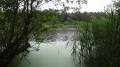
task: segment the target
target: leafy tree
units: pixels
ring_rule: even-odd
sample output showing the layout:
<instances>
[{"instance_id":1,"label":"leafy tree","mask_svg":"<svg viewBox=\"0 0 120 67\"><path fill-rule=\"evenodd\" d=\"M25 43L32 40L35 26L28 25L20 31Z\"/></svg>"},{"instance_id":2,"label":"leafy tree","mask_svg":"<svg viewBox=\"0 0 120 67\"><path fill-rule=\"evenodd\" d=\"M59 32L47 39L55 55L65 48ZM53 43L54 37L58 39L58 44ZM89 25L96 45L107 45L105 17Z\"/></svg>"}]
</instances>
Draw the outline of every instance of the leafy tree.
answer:
<instances>
[{"instance_id":1,"label":"leafy tree","mask_svg":"<svg viewBox=\"0 0 120 67\"><path fill-rule=\"evenodd\" d=\"M37 13L36 10L39 5L42 5L43 2L48 3L46 2L52 1L54 0L0 0L0 9L1 7L0 16L0 67L8 67L9 64L15 56L21 53L25 54L24 55L24 56L28 53L29 53L28 47L29 48L31 48L31 46L28 41L30 40L32 34L33 35L35 36L33 37L37 37L46 30L42 24L41 22L43 21L46 22L46 20L49 21L48 16L47 18L43 16L41 17L40 15L39 17L43 19L40 19L39 21ZM49 12L48 15L53 15L51 14ZM48 13L43 13L46 15ZM55 17L53 16L51 17L54 17L55 20ZM59 1L61 0L56 0ZM55 0L54 2L56 2ZM54 15L54 12L53 13Z\"/></svg>"},{"instance_id":2,"label":"leafy tree","mask_svg":"<svg viewBox=\"0 0 120 67\"><path fill-rule=\"evenodd\" d=\"M119 8L120 6L120 1L118 0L114 0L113 2L115 3L113 3L116 8Z\"/></svg>"},{"instance_id":3,"label":"leafy tree","mask_svg":"<svg viewBox=\"0 0 120 67\"><path fill-rule=\"evenodd\" d=\"M0 2L0 6L2 9L2 14L0 20L1 18L0 23L1 23L0 28L0 37L1 35L0 40L0 67L7 67L8 65L16 55L17 55L24 52L25 53L29 52L28 49L29 48L31 47L28 41L30 37L31 32L32 34L37 33L36 30L42 30L40 29L44 27L42 25L40 22L39 24L36 18L35 19L36 14L35 12L35 8L33 4L38 1L36 0L1 0ZM23 6L20 5L23 4ZM22 7L22 9L19 8Z\"/></svg>"}]
</instances>

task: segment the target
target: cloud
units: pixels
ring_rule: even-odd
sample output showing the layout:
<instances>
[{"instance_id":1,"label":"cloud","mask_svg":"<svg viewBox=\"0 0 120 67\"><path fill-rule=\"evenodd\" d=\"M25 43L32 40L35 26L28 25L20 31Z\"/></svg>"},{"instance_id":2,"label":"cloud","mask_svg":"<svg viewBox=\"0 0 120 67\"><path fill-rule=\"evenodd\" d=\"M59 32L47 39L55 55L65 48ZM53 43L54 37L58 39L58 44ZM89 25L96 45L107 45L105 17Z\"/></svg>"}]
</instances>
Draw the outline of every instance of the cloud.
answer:
<instances>
[{"instance_id":1,"label":"cloud","mask_svg":"<svg viewBox=\"0 0 120 67\"><path fill-rule=\"evenodd\" d=\"M111 0L86 0L88 1L87 4L88 5L82 4L81 5L82 7L81 12L87 11L88 12L99 12L104 11L104 6L105 6L111 3ZM59 6L56 6L51 2L48 3L41 6L42 9L50 9L48 8L53 9L63 9L63 7L58 5ZM67 6L72 7L76 7L77 6L78 8L78 5L74 3L75 4L66 4ZM72 10L69 11L72 12Z\"/></svg>"},{"instance_id":2,"label":"cloud","mask_svg":"<svg viewBox=\"0 0 120 67\"><path fill-rule=\"evenodd\" d=\"M84 12L84 11L91 12L99 12L97 11L101 12L99 11L104 11L104 7L112 2L110 1L112 0L88 0L88 4L86 5L82 5L82 7L81 11Z\"/></svg>"}]
</instances>

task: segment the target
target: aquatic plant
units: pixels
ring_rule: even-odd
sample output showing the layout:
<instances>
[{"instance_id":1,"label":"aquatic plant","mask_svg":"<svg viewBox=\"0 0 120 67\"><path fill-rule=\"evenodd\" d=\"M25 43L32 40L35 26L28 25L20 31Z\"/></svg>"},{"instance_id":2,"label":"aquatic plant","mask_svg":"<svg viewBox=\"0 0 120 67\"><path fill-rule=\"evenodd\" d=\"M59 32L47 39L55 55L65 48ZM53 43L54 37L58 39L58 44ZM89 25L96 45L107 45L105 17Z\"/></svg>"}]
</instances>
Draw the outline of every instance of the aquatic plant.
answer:
<instances>
[{"instance_id":1,"label":"aquatic plant","mask_svg":"<svg viewBox=\"0 0 120 67\"><path fill-rule=\"evenodd\" d=\"M79 56L78 57L79 59L78 65L76 66L81 67L120 67L120 38L120 10L116 11L116 13L111 12L110 14L106 14L105 17L100 20L94 20L90 23L85 22L80 25L78 29L78 31L76 35L77 35L77 39L79 42L80 43L75 43L73 46L73 53L71 54L75 55L73 57ZM78 59L74 59L77 60L78 60Z\"/></svg>"}]
</instances>

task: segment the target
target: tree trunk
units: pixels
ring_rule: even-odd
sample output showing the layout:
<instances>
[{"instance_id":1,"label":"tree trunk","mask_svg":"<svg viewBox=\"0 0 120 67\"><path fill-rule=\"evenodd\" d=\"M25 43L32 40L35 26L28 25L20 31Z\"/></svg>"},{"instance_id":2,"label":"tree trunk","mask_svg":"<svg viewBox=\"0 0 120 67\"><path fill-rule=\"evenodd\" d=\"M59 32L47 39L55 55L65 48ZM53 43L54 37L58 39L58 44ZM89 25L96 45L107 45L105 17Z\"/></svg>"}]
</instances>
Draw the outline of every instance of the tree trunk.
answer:
<instances>
[{"instance_id":1,"label":"tree trunk","mask_svg":"<svg viewBox=\"0 0 120 67\"><path fill-rule=\"evenodd\" d=\"M1 55L0 53L0 67L8 67L8 66L15 57L16 56L23 52L27 51L27 50L30 46L30 45L27 41L27 45L25 42L25 46L22 47L18 49L15 48L16 46L13 47L5 50Z\"/></svg>"}]
</instances>

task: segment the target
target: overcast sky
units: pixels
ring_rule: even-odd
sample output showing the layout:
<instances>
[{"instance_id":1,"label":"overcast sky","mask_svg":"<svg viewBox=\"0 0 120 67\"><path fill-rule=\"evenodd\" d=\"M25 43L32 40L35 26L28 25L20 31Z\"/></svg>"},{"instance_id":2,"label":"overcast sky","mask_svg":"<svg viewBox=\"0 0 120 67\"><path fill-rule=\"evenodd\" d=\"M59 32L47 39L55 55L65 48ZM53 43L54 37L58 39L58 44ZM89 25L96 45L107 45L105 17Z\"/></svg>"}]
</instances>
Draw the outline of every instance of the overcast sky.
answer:
<instances>
[{"instance_id":1,"label":"overcast sky","mask_svg":"<svg viewBox=\"0 0 120 67\"><path fill-rule=\"evenodd\" d=\"M82 6L82 9L79 11L84 12L84 11L91 12L99 12L104 11L104 7L107 5L108 5L113 1L111 0L86 0L88 1L86 5L85 4L80 6ZM55 8L53 9L58 8L62 8L60 6L56 7L58 6L55 6L51 3L45 5L44 6L43 4L42 9ZM71 6L75 6L75 4L71 4L73 5L69 5ZM70 12L71 12L71 11L70 10Z\"/></svg>"},{"instance_id":2,"label":"overcast sky","mask_svg":"<svg viewBox=\"0 0 120 67\"><path fill-rule=\"evenodd\" d=\"M88 1L87 5L83 5L82 9L81 10L83 13L84 11L91 12L99 12L97 11L101 12L99 11L104 11L104 7L112 2L112 0L88 0Z\"/></svg>"}]
</instances>

